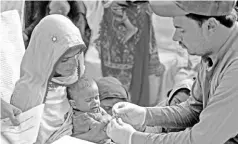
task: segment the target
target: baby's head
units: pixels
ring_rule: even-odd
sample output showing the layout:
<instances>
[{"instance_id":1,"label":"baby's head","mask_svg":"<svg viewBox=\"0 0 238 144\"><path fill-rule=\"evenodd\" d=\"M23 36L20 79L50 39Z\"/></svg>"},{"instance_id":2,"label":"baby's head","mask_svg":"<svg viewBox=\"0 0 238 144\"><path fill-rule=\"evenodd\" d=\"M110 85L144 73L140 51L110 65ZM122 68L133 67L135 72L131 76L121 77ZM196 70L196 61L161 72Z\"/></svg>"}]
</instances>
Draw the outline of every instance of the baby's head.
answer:
<instances>
[{"instance_id":1,"label":"baby's head","mask_svg":"<svg viewBox=\"0 0 238 144\"><path fill-rule=\"evenodd\" d=\"M59 1L52 0L49 5L49 14L60 14L66 16L67 16L70 10L70 6L67 0L63 0Z\"/></svg>"},{"instance_id":2,"label":"baby's head","mask_svg":"<svg viewBox=\"0 0 238 144\"><path fill-rule=\"evenodd\" d=\"M120 81L113 77L103 77L96 81L99 89L100 100L101 102L101 106L108 114L112 115L112 109L113 105L119 102L123 102L126 101L126 102L130 101L130 97L129 94L125 88L121 83Z\"/></svg>"},{"instance_id":3,"label":"baby's head","mask_svg":"<svg viewBox=\"0 0 238 144\"><path fill-rule=\"evenodd\" d=\"M98 87L96 83L93 79L85 77L81 77L78 82L75 83L68 88L68 93L71 100L70 101L71 104L74 109L77 109L84 112L91 112L95 113L100 111L100 104Z\"/></svg>"},{"instance_id":4,"label":"baby's head","mask_svg":"<svg viewBox=\"0 0 238 144\"><path fill-rule=\"evenodd\" d=\"M185 101L189 98L191 89L194 82L194 78L196 77L196 72L192 70L190 70L180 69L175 76L175 83L172 89L168 94L168 105L175 105Z\"/></svg>"}]
</instances>

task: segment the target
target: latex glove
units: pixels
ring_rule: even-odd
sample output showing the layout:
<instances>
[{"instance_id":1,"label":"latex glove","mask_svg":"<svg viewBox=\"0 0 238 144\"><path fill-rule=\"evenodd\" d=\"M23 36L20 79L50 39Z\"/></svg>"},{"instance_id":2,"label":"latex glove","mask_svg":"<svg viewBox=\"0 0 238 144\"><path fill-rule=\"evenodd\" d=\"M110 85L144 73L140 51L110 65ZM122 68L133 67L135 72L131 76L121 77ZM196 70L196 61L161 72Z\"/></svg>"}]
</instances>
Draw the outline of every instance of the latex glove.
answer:
<instances>
[{"instance_id":1,"label":"latex glove","mask_svg":"<svg viewBox=\"0 0 238 144\"><path fill-rule=\"evenodd\" d=\"M125 123L127 123L131 125L136 129L139 130L143 129L145 121L146 115L146 109L147 108L143 107L127 102L119 102L114 105L112 109L113 115L118 117L122 119Z\"/></svg>"},{"instance_id":2,"label":"latex glove","mask_svg":"<svg viewBox=\"0 0 238 144\"><path fill-rule=\"evenodd\" d=\"M17 117L17 114L18 116L21 112L21 110L10 104L1 99L1 119L10 118L11 121L14 126L18 126L20 123Z\"/></svg>"},{"instance_id":3,"label":"latex glove","mask_svg":"<svg viewBox=\"0 0 238 144\"><path fill-rule=\"evenodd\" d=\"M116 119L115 117L114 120L113 118L109 124L108 123L107 130L107 134L115 143L120 144L131 144L131 140L132 134L136 131L131 125L124 123L121 119L121 118Z\"/></svg>"}]
</instances>

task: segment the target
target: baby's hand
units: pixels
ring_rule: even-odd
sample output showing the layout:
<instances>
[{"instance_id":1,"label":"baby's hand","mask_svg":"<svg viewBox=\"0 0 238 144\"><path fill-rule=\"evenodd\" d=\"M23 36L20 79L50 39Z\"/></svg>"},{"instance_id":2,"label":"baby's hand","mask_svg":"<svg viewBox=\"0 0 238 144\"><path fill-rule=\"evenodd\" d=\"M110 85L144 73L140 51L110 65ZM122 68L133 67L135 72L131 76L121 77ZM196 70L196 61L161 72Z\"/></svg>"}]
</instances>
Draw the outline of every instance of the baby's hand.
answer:
<instances>
[{"instance_id":1,"label":"baby's hand","mask_svg":"<svg viewBox=\"0 0 238 144\"><path fill-rule=\"evenodd\" d=\"M112 118L112 116L108 114L104 115L103 114L101 121L102 123L107 124L109 123Z\"/></svg>"}]
</instances>

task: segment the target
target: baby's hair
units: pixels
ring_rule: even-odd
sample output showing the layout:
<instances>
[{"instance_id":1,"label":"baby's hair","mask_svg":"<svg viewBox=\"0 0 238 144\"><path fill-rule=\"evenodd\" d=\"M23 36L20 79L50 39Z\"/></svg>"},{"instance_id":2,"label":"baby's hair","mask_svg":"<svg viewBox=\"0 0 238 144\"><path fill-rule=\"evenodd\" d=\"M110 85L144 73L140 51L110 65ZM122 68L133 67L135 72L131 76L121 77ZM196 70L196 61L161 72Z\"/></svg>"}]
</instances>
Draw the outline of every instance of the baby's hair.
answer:
<instances>
[{"instance_id":1,"label":"baby's hair","mask_svg":"<svg viewBox=\"0 0 238 144\"><path fill-rule=\"evenodd\" d=\"M73 84L69 87L68 86L67 92L70 98L72 99L72 96L70 95L70 91L74 90L79 92L87 89L90 88L95 84L96 84L95 80L94 79L83 76L83 77L80 78L77 82Z\"/></svg>"}]
</instances>

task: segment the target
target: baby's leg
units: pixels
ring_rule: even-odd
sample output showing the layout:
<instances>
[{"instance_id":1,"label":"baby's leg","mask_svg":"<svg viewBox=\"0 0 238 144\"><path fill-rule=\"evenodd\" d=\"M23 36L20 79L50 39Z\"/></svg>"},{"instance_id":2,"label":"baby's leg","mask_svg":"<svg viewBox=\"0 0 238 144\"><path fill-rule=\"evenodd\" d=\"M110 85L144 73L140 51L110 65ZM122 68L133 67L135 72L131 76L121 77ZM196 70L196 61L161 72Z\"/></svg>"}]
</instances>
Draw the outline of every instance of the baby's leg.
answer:
<instances>
[{"instance_id":1,"label":"baby's leg","mask_svg":"<svg viewBox=\"0 0 238 144\"><path fill-rule=\"evenodd\" d=\"M126 29L126 33L123 39L122 40L123 43L126 43L131 37L137 33L138 29L137 27L136 27L132 24L127 16L125 11L124 10L123 21L124 26L125 24Z\"/></svg>"}]
</instances>

